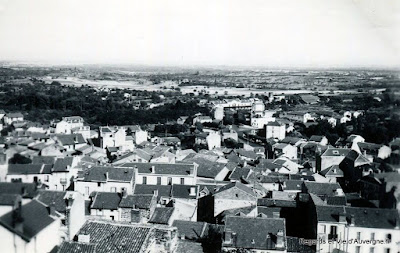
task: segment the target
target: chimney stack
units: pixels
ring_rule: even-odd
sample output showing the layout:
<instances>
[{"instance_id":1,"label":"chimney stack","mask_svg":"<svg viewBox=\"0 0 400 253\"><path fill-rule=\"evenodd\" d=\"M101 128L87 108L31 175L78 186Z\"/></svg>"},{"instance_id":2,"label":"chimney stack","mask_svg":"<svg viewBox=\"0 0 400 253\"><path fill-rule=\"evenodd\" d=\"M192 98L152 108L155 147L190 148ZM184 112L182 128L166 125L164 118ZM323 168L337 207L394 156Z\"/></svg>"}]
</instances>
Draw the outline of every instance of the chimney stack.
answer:
<instances>
[{"instance_id":1,"label":"chimney stack","mask_svg":"<svg viewBox=\"0 0 400 253\"><path fill-rule=\"evenodd\" d=\"M22 209L22 202L21 199L18 203L17 207L13 210L12 217L12 224L16 231L23 232L23 226Z\"/></svg>"},{"instance_id":2,"label":"chimney stack","mask_svg":"<svg viewBox=\"0 0 400 253\"><path fill-rule=\"evenodd\" d=\"M350 220L350 225L353 226L355 225L355 216L353 215L351 215Z\"/></svg>"},{"instance_id":3,"label":"chimney stack","mask_svg":"<svg viewBox=\"0 0 400 253\"><path fill-rule=\"evenodd\" d=\"M276 249L277 248L284 248L284 235L283 230L279 230L277 233Z\"/></svg>"},{"instance_id":4,"label":"chimney stack","mask_svg":"<svg viewBox=\"0 0 400 253\"><path fill-rule=\"evenodd\" d=\"M48 212L50 216L55 216L55 204L54 202L52 203L48 206L47 207Z\"/></svg>"},{"instance_id":5,"label":"chimney stack","mask_svg":"<svg viewBox=\"0 0 400 253\"><path fill-rule=\"evenodd\" d=\"M192 186L191 188L190 186L190 196L196 196L196 187Z\"/></svg>"}]
</instances>

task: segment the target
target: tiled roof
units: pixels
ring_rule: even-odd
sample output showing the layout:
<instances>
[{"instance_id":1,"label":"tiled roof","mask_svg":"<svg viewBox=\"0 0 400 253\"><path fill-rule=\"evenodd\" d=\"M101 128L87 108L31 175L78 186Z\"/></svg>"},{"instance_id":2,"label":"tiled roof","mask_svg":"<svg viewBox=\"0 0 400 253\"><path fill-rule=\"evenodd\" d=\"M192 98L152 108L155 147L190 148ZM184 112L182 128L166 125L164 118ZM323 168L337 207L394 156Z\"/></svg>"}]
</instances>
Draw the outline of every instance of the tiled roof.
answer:
<instances>
[{"instance_id":1,"label":"tiled roof","mask_svg":"<svg viewBox=\"0 0 400 253\"><path fill-rule=\"evenodd\" d=\"M231 231L232 233L236 233L236 239L235 246L236 248L270 250L276 249L274 240L270 237L274 237L277 235L278 231L282 231L286 237L285 227L285 223L284 219L276 218L278 219L264 218L254 218L238 216L227 216L225 226L225 231Z\"/></svg>"},{"instance_id":2,"label":"tiled roof","mask_svg":"<svg viewBox=\"0 0 400 253\"><path fill-rule=\"evenodd\" d=\"M20 197L20 195L18 194L12 194L4 193L0 193L0 206L5 206L3 205L10 206L14 206Z\"/></svg>"},{"instance_id":3,"label":"tiled roof","mask_svg":"<svg viewBox=\"0 0 400 253\"><path fill-rule=\"evenodd\" d=\"M175 220L172 225L173 227L177 227L178 231L178 236L179 238L184 235L186 239L193 240L197 240L202 238L204 234L207 223L203 222L186 221L182 220Z\"/></svg>"},{"instance_id":4,"label":"tiled roof","mask_svg":"<svg viewBox=\"0 0 400 253\"><path fill-rule=\"evenodd\" d=\"M317 135L312 135L309 140L309 141L320 142L322 141L325 136Z\"/></svg>"},{"instance_id":5,"label":"tiled roof","mask_svg":"<svg viewBox=\"0 0 400 253\"><path fill-rule=\"evenodd\" d=\"M93 244L77 242L69 241L71 242L64 241L60 246L57 252L58 253L94 253L96 252L95 248L95 244Z\"/></svg>"},{"instance_id":6,"label":"tiled roof","mask_svg":"<svg viewBox=\"0 0 400 253\"><path fill-rule=\"evenodd\" d=\"M117 210L120 202L121 200L121 195L120 193L110 192L97 192L94 197L93 204L92 202L91 209L100 209Z\"/></svg>"},{"instance_id":7,"label":"tiled roof","mask_svg":"<svg viewBox=\"0 0 400 253\"><path fill-rule=\"evenodd\" d=\"M119 207L124 208L133 208L146 209L150 209L152 201L154 197L154 195L150 194L136 194L134 195L129 195L127 196L122 198L120 204L119 202Z\"/></svg>"},{"instance_id":8,"label":"tiled roof","mask_svg":"<svg viewBox=\"0 0 400 253\"><path fill-rule=\"evenodd\" d=\"M177 248L175 252L178 253L201 253L203 252L203 248L201 243L187 240L179 240L178 243Z\"/></svg>"},{"instance_id":9,"label":"tiled roof","mask_svg":"<svg viewBox=\"0 0 400 253\"><path fill-rule=\"evenodd\" d=\"M32 159L32 164L52 164L50 165L54 164L54 163L56 159L56 157L50 156L34 156Z\"/></svg>"},{"instance_id":10,"label":"tiled roof","mask_svg":"<svg viewBox=\"0 0 400 253\"><path fill-rule=\"evenodd\" d=\"M286 188L283 189L286 190L293 190L291 191L296 190L300 191L302 190L303 182L305 181L301 180L288 180L286 181L285 182Z\"/></svg>"},{"instance_id":11,"label":"tiled roof","mask_svg":"<svg viewBox=\"0 0 400 253\"><path fill-rule=\"evenodd\" d=\"M53 171L56 172L64 172L68 171L68 166L71 167L74 159L73 157L67 157L63 158L58 158L55 163L53 167Z\"/></svg>"},{"instance_id":12,"label":"tiled roof","mask_svg":"<svg viewBox=\"0 0 400 253\"><path fill-rule=\"evenodd\" d=\"M337 189L341 189L340 185L337 183L322 183L305 181L304 183L306 188L307 188L308 193L312 193L319 196L321 195L325 195L329 196L335 195L335 193Z\"/></svg>"},{"instance_id":13,"label":"tiled roof","mask_svg":"<svg viewBox=\"0 0 400 253\"><path fill-rule=\"evenodd\" d=\"M247 179L250 174L252 173L252 169L248 167L240 168L242 167L236 167L231 174L230 173L229 179L234 180L240 180L241 178L246 179Z\"/></svg>"},{"instance_id":14,"label":"tiled roof","mask_svg":"<svg viewBox=\"0 0 400 253\"><path fill-rule=\"evenodd\" d=\"M122 252L131 253L135 253L144 252L149 239L151 228L149 227L144 227L137 224L128 225L116 224L98 221L87 221L80 230L77 234L79 235L81 234L90 235L90 243L97 245L96 246L96 253L118 253Z\"/></svg>"},{"instance_id":15,"label":"tiled roof","mask_svg":"<svg viewBox=\"0 0 400 253\"><path fill-rule=\"evenodd\" d=\"M346 196L327 196L326 199L328 205L331 205L346 206L347 203Z\"/></svg>"},{"instance_id":16,"label":"tiled roof","mask_svg":"<svg viewBox=\"0 0 400 253\"><path fill-rule=\"evenodd\" d=\"M294 207L294 209L297 205L295 200L283 200L267 198L262 198L257 200L257 206L274 207Z\"/></svg>"},{"instance_id":17,"label":"tiled roof","mask_svg":"<svg viewBox=\"0 0 400 253\"><path fill-rule=\"evenodd\" d=\"M173 214L174 210L174 208L172 207L157 207L154 212L152 216L149 221L149 223L166 224L168 224Z\"/></svg>"},{"instance_id":18,"label":"tiled roof","mask_svg":"<svg viewBox=\"0 0 400 253\"><path fill-rule=\"evenodd\" d=\"M14 183L0 182L0 193L16 194L20 194L23 197L29 198L33 198L36 194L37 190L36 184L34 183Z\"/></svg>"},{"instance_id":19,"label":"tiled roof","mask_svg":"<svg viewBox=\"0 0 400 253\"><path fill-rule=\"evenodd\" d=\"M154 191L158 191L158 196L169 197L171 196L171 193L172 185L146 185L136 184L134 190L134 194L154 194Z\"/></svg>"},{"instance_id":20,"label":"tiled roof","mask_svg":"<svg viewBox=\"0 0 400 253\"><path fill-rule=\"evenodd\" d=\"M173 198L181 198L192 199L196 199L197 197L198 188L197 186L185 185L176 184L172 185L172 190L171 194ZM192 196L190 193L191 188L195 188L194 193Z\"/></svg>"},{"instance_id":21,"label":"tiled roof","mask_svg":"<svg viewBox=\"0 0 400 253\"><path fill-rule=\"evenodd\" d=\"M0 217L0 225L4 226L5 228L18 235L23 239L28 242L33 238L40 232L56 220L50 216L47 207L43 204L35 200L33 200L26 204L21 207L21 216L23 220L22 231L16 229L13 225L13 211L7 213Z\"/></svg>"},{"instance_id":22,"label":"tiled roof","mask_svg":"<svg viewBox=\"0 0 400 253\"><path fill-rule=\"evenodd\" d=\"M109 167L92 167L85 172L83 173L84 179L82 180L87 181L96 181L103 182L110 181L129 182L132 180L134 172L133 169L129 168Z\"/></svg>"},{"instance_id":23,"label":"tiled roof","mask_svg":"<svg viewBox=\"0 0 400 253\"><path fill-rule=\"evenodd\" d=\"M180 175L190 175L190 172L191 168L195 168L193 164L184 164L180 163L175 164L159 163L127 163L122 166L132 168L138 168L138 172L141 173L152 173L152 166L154 166L154 174L159 174Z\"/></svg>"},{"instance_id":24,"label":"tiled roof","mask_svg":"<svg viewBox=\"0 0 400 253\"><path fill-rule=\"evenodd\" d=\"M316 208L318 221L327 222L338 222L339 214L345 213L348 223L353 215L355 226L360 227L375 228L390 229L394 229L396 225L395 219L399 219L399 215L397 210L388 209L370 208L358 207L336 206L321 206L317 205Z\"/></svg>"},{"instance_id":25,"label":"tiled roof","mask_svg":"<svg viewBox=\"0 0 400 253\"><path fill-rule=\"evenodd\" d=\"M251 188L250 188L239 182L233 182L228 184L224 186L223 186L217 190L215 194L217 194L224 191L232 188L235 187L245 192L250 195L254 196L255 197L256 195Z\"/></svg>"},{"instance_id":26,"label":"tiled roof","mask_svg":"<svg viewBox=\"0 0 400 253\"><path fill-rule=\"evenodd\" d=\"M8 174L11 175L15 175L34 174L39 174L43 173L44 164L9 164L8 171L7 175Z\"/></svg>"},{"instance_id":27,"label":"tiled roof","mask_svg":"<svg viewBox=\"0 0 400 253\"><path fill-rule=\"evenodd\" d=\"M194 158L189 160L185 160L185 162L194 162L199 165L198 166L197 172L197 176L201 177L210 178L215 178L221 171L225 166L224 164L213 162L203 158Z\"/></svg>"},{"instance_id":28,"label":"tiled roof","mask_svg":"<svg viewBox=\"0 0 400 253\"><path fill-rule=\"evenodd\" d=\"M251 151L243 149L238 149L236 150L235 150L238 155L253 159L256 159L260 156L257 154L253 151Z\"/></svg>"},{"instance_id":29,"label":"tiled roof","mask_svg":"<svg viewBox=\"0 0 400 253\"><path fill-rule=\"evenodd\" d=\"M55 210L61 213L65 213L67 205L66 201L64 198L67 192L63 191L57 191L40 190L38 193L37 199L41 202L48 206L54 204Z\"/></svg>"},{"instance_id":30,"label":"tiled roof","mask_svg":"<svg viewBox=\"0 0 400 253\"><path fill-rule=\"evenodd\" d=\"M321 171L320 170L320 174L326 177L327 176L332 176L343 177L344 175L343 171L342 171L338 165L333 165L329 167Z\"/></svg>"},{"instance_id":31,"label":"tiled roof","mask_svg":"<svg viewBox=\"0 0 400 253\"><path fill-rule=\"evenodd\" d=\"M68 134L64 135L56 135L57 138L61 145L63 146L67 145L82 144L86 143L82 135L83 134Z\"/></svg>"},{"instance_id":32,"label":"tiled roof","mask_svg":"<svg viewBox=\"0 0 400 253\"><path fill-rule=\"evenodd\" d=\"M23 114L19 112L15 113L8 113L5 115L9 118L18 118L23 117Z\"/></svg>"},{"instance_id":33,"label":"tiled roof","mask_svg":"<svg viewBox=\"0 0 400 253\"><path fill-rule=\"evenodd\" d=\"M277 127L283 126L285 125L277 121L271 121L273 122L269 122L265 125L268 127L268 126L272 126Z\"/></svg>"},{"instance_id":34,"label":"tiled roof","mask_svg":"<svg viewBox=\"0 0 400 253\"><path fill-rule=\"evenodd\" d=\"M324 156L346 156L351 150L352 149L340 148L329 148L321 155Z\"/></svg>"}]
</instances>

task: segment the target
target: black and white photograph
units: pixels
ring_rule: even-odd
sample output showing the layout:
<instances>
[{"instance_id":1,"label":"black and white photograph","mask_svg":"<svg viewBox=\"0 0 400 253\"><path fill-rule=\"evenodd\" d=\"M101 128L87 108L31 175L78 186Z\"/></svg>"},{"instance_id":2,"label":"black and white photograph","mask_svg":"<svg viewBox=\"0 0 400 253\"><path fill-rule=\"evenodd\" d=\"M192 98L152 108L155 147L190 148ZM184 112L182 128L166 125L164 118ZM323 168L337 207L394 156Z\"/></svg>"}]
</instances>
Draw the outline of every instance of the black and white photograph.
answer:
<instances>
[{"instance_id":1,"label":"black and white photograph","mask_svg":"<svg viewBox=\"0 0 400 253\"><path fill-rule=\"evenodd\" d=\"M0 253L400 253L400 0L40 0L0 0Z\"/></svg>"}]
</instances>

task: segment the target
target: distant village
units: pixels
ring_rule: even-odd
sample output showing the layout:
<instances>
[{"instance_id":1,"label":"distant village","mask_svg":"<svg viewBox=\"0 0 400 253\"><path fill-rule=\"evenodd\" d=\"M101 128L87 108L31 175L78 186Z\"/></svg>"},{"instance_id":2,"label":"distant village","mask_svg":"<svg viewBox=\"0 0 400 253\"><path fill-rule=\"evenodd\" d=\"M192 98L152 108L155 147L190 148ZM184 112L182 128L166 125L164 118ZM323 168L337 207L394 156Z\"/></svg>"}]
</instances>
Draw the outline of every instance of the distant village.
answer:
<instances>
[{"instance_id":1,"label":"distant village","mask_svg":"<svg viewBox=\"0 0 400 253\"><path fill-rule=\"evenodd\" d=\"M298 127L311 128L323 120L330 128L343 127L365 115L365 110L345 109L338 111L321 104L321 97L311 94L299 95L300 104L283 110L289 96L270 92L263 100L258 97L212 97L197 100L199 105L209 110L209 114L176 115L176 120L167 124L181 127L178 134L172 134L170 128L164 126L165 132L155 131L157 124L135 125L104 125L93 129L81 115L67 115L44 124L26 120L27 112L0 110L1 129L6 129L0 139L0 235L2 252L56 252L60 253L143 252L316 252L395 253L400 251L400 137L394 137L386 143L368 143L368 137L350 133L334 138L325 134L302 135ZM375 101L383 100L381 95L376 95ZM159 105L165 97L160 97Z\"/></svg>"}]
</instances>

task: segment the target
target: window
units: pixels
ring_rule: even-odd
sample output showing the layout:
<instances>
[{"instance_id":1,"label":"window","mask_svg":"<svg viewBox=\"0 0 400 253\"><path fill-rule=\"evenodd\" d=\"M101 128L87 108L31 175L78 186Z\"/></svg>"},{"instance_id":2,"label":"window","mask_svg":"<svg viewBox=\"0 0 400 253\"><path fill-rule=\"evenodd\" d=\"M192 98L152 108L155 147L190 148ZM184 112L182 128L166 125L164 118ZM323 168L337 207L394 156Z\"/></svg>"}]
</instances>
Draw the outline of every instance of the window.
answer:
<instances>
[{"instance_id":1,"label":"window","mask_svg":"<svg viewBox=\"0 0 400 253\"><path fill-rule=\"evenodd\" d=\"M116 218L114 216L110 216L111 220L114 220Z\"/></svg>"},{"instance_id":2,"label":"window","mask_svg":"<svg viewBox=\"0 0 400 253\"><path fill-rule=\"evenodd\" d=\"M180 184L183 185L184 185L184 178L180 178Z\"/></svg>"},{"instance_id":3,"label":"window","mask_svg":"<svg viewBox=\"0 0 400 253\"><path fill-rule=\"evenodd\" d=\"M390 253L390 248L386 248L384 252L386 253Z\"/></svg>"},{"instance_id":4,"label":"window","mask_svg":"<svg viewBox=\"0 0 400 253\"><path fill-rule=\"evenodd\" d=\"M101 187L101 182L98 182L97 185L99 187Z\"/></svg>"},{"instance_id":5,"label":"window","mask_svg":"<svg viewBox=\"0 0 400 253\"><path fill-rule=\"evenodd\" d=\"M355 253L360 253L361 251L361 247L360 246L356 246L355 251Z\"/></svg>"},{"instance_id":6,"label":"window","mask_svg":"<svg viewBox=\"0 0 400 253\"><path fill-rule=\"evenodd\" d=\"M87 185L85 188L85 195L89 195L89 188Z\"/></svg>"},{"instance_id":7,"label":"window","mask_svg":"<svg viewBox=\"0 0 400 253\"><path fill-rule=\"evenodd\" d=\"M157 185L161 185L161 177L157 177Z\"/></svg>"},{"instance_id":8,"label":"window","mask_svg":"<svg viewBox=\"0 0 400 253\"><path fill-rule=\"evenodd\" d=\"M144 176L142 182L143 180L143 184L147 184L147 177Z\"/></svg>"},{"instance_id":9,"label":"window","mask_svg":"<svg viewBox=\"0 0 400 253\"><path fill-rule=\"evenodd\" d=\"M330 233L328 237L328 239L336 240L337 238L337 226L331 226L330 229Z\"/></svg>"},{"instance_id":10,"label":"window","mask_svg":"<svg viewBox=\"0 0 400 253\"><path fill-rule=\"evenodd\" d=\"M375 252L375 248L374 247L370 247L370 251L368 252L373 253Z\"/></svg>"},{"instance_id":11,"label":"window","mask_svg":"<svg viewBox=\"0 0 400 253\"><path fill-rule=\"evenodd\" d=\"M46 175L45 180L45 182L49 182L49 175Z\"/></svg>"},{"instance_id":12,"label":"window","mask_svg":"<svg viewBox=\"0 0 400 253\"><path fill-rule=\"evenodd\" d=\"M357 232L357 240L360 240L361 238L361 232Z\"/></svg>"},{"instance_id":13,"label":"window","mask_svg":"<svg viewBox=\"0 0 400 253\"><path fill-rule=\"evenodd\" d=\"M321 233L324 233L325 235L326 231L326 225L322 225L321 228Z\"/></svg>"},{"instance_id":14,"label":"window","mask_svg":"<svg viewBox=\"0 0 400 253\"><path fill-rule=\"evenodd\" d=\"M391 234L386 234L386 240L389 242L391 242L392 237Z\"/></svg>"},{"instance_id":15,"label":"window","mask_svg":"<svg viewBox=\"0 0 400 253\"><path fill-rule=\"evenodd\" d=\"M371 240L375 240L375 233L371 233Z\"/></svg>"},{"instance_id":16,"label":"window","mask_svg":"<svg viewBox=\"0 0 400 253\"><path fill-rule=\"evenodd\" d=\"M116 192L116 190L117 192L116 187L111 187L110 192Z\"/></svg>"},{"instance_id":17,"label":"window","mask_svg":"<svg viewBox=\"0 0 400 253\"><path fill-rule=\"evenodd\" d=\"M172 179L173 178L169 177L167 179L167 184L170 185L172 184Z\"/></svg>"}]
</instances>

